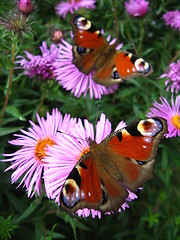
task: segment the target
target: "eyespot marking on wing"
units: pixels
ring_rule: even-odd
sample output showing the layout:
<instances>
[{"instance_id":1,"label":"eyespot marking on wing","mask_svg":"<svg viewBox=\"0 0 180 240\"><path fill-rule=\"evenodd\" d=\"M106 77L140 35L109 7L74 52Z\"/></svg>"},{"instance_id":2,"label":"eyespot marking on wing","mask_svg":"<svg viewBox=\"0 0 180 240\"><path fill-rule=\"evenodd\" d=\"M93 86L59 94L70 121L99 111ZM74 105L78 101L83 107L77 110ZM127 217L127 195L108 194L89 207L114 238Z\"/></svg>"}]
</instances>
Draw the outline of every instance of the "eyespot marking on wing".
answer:
<instances>
[{"instance_id":1,"label":"eyespot marking on wing","mask_svg":"<svg viewBox=\"0 0 180 240\"><path fill-rule=\"evenodd\" d=\"M78 55L82 56L85 55L85 54L90 52L91 50L92 49L82 47L80 46L73 46L73 52L77 54Z\"/></svg>"},{"instance_id":2,"label":"eyespot marking on wing","mask_svg":"<svg viewBox=\"0 0 180 240\"><path fill-rule=\"evenodd\" d=\"M76 180L71 179L67 179L62 189L61 194L61 200L64 205L69 208L73 208L80 200L80 190L78 186L75 181Z\"/></svg>"},{"instance_id":3,"label":"eyespot marking on wing","mask_svg":"<svg viewBox=\"0 0 180 240\"><path fill-rule=\"evenodd\" d=\"M151 68L149 63L145 61L143 60L145 59L139 58L135 60L134 64L139 74L140 73L146 74L150 72Z\"/></svg>"},{"instance_id":4,"label":"eyespot marking on wing","mask_svg":"<svg viewBox=\"0 0 180 240\"><path fill-rule=\"evenodd\" d=\"M143 136L152 137L156 136L159 132L163 130L163 126L162 122L158 119L148 119L146 120L141 120L138 125L137 128L138 130Z\"/></svg>"},{"instance_id":5,"label":"eyespot marking on wing","mask_svg":"<svg viewBox=\"0 0 180 240\"><path fill-rule=\"evenodd\" d=\"M76 16L73 20L73 22L76 27L77 28L83 30L89 30L90 29L92 24L91 23L90 21L83 17L78 15L79 16Z\"/></svg>"},{"instance_id":6,"label":"eyespot marking on wing","mask_svg":"<svg viewBox=\"0 0 180 240\"><path fill-rule=\"evenodd\" d=\"M111 77L116 80L116 79L120 79L120 77L118 73L117 68L114 66L113 68Z\"/></svg>"}]
</instances>

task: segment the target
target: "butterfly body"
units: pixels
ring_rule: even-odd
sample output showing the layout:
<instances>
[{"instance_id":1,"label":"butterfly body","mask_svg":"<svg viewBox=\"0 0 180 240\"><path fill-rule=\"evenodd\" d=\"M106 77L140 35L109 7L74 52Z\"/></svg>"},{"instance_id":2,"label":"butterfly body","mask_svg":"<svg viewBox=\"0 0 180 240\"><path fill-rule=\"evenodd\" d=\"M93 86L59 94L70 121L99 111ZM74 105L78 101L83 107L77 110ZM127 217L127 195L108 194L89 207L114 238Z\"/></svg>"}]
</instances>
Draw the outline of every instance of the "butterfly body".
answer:
<instances>
[{"instance_id":1,"label":"butterfly body","mask_svg":"<svg viewBox=\"0 0 180 240\"><path fill-rule=\"evenodd\" d=\"M71 22L73 30L73 62L82 73L87 74L93 71L93 80L98 83L107 87L114 84L123 82L129 78L136 76L148 76L152 72L152 68L149 63L148 63L141 58L139 58L132 54L126 51L117 51L116 48L117 44L115 43L111 45L103 38L101 31L96 28L89 20L80 15L73 15Z\"/></svg>"},{"instance_id":2,"label":"butterfly body","mask_svg":"<svg viewBox=\"0 0 180 240\"><path fill-rule=\"evenodd\" d=\"M86 208L90 208L99 210L102 212L117 212L128 196L128 190L134 192L153 176L153 168L155 161L155 157L159 141L166 131L166 122L160 119L147 119L113 133L108 136L99 144L89 138L89 151L82 156L66 180L62 188L60 196L60 201L62 208L66 210L68 213L73 214L79 209Z\"/></svg>"}]
</instances>

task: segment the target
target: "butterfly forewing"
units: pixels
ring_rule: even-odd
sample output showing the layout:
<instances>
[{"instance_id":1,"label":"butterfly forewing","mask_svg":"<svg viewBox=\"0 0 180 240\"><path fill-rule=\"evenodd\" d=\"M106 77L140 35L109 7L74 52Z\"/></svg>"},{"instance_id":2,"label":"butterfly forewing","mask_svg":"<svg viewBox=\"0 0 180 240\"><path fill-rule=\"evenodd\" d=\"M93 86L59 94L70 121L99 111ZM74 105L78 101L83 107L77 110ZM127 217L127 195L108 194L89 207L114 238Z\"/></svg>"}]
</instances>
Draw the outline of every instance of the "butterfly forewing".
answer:
<instances>
[{"instance_id":1,"label":"butterfly forewing","mask_svg":"<svg viewBox=\"0 0 180 240\"><path fill-rule=\"evenodd\" d=\"M134 191L139 187L143 185L146 181L152 178L153 174L153 167L155 162L155 158L158 146L160 140L167 131L166 122L161 119L149 119L147 120L143 120L122 130L116 132L108 137L107 142L107 148L109 151L114 153L113 161L117 162L117 166L119 166L122 175L124 180L124 184L132 191Z\"/></svg>"}]
</instances>

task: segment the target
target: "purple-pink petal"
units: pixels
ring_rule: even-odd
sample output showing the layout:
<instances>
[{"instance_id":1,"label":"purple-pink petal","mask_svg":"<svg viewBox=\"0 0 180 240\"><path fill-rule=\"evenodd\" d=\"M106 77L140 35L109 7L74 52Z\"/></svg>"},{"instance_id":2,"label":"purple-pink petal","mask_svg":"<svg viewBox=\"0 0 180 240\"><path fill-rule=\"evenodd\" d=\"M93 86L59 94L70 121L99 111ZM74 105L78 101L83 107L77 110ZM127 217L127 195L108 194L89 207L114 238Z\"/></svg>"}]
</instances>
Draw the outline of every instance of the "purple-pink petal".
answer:
<instances>
[{"instance_id":1,"label":"purple-pink petal","mask_svg":"<svg viewBox=\"0 0 180 240\"><path fill-rule=\"evenodd\" d=\"M152 107L151 107L149 112L147 115L147 117L159 117L164 118L167 122L168 128L168 132L169 133L165 134L166 138L177 137L175 136L180 136L180 126L178 127L174 126L172 122L172 118L177 115L178 116L180 117L180 95L177 96L174 104L174 100L173 95L172 94L171 102L171 106L165 97L161 97L160 99L161 103L159 103L156 101L154 102Z\"/></svg>"},{"instance_id":2,"label":"purple-pink petal","mask_svg":"<svg viewBox=\"0 0 180 240\"><path fill-rule=\"evenodd\" d=\"M70 0L72 1L64 2L65 1L58 3L60 4L57 4L55 8L57 15L62 16L64 19L69 11L72 15L73 14L75 10L76 11L82 8L93 9L95 8L95 2L97 1L93 0L78 0L80 1Z\"/></svg>"},{"instance_id":3,"label":"purple-pink petal","mask_svg":"<svg viewBox=\"0 0 180 240\"><path fill-rule=\"evenodd\" d=\"M180 31L180 11L178 10L174 10L176 11L169 11L163 15L163 18L166 24L166 25L170 26L174 29L178 29L176 30Z\"/></svg>"},{"instance_id":4,"label":"purple-pink petal","mask_svg":"<svg viewBox=\"0 0 180 240\"><path fill-rule=\"evenodd\" d=\"M149 2L144 0L129 0L129 2L125 2L125 4L126 10L128 14L135 17L139 17L143 16L147 13L149 4Z\"/></svg>"}]
</instances>

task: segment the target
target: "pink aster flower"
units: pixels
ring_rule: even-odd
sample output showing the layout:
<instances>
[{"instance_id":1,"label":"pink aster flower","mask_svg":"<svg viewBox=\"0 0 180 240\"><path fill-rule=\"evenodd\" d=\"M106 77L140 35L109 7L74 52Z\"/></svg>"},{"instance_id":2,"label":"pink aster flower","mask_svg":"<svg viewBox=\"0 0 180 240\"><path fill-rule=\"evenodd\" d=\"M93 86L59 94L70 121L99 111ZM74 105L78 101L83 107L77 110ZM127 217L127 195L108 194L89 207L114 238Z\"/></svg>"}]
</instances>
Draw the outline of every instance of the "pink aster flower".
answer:
<instances>
[{"instance_id":1,"label":"pink aster flower","mask_svg":"<svg viewBox=\"0 0 180 240\"><path fill-rule=\"evenodd\" d=\"M180 30L180 11L178 10L174 10L176 11L170 11L164 14L163 16L164 22L165 20L166 25L171 26L173 28L178 30L179 32Z\"/></svg>"},{"instance_id":2,"label":"pink aster flower","mask_svg":"<svg viewBox=\"0 0 180 240\"><path fill-rule=\"evenodd\" d=\"M28 197L32 197L35 192L39 195L41 191L42 187L42 178L43 172L47 170L48 166L44 161L48 154L48 150L50 146L54 146L56 143L56 138L58 134L58 131L62 130L68 133L68 129L73 125L76 120L70 118L70 115L66 114L63 118L60 112L56 109L54 109L51 116L48 112L46 120L44 118L40 118L37 113L37 117L38 125L30 121L31 127L28 128L28 131L22 130L21 131L22 134L14 134L17 138L9 142L12 145L17 146L21 146L21 148L13 153L9 154L3 154L8 158L1 161L7 162L11 162L11 166L10 166L4 171L12 170L11 180L12 184L16 182L21 179L20 183L18 187L24 183L24 187L28 192Z\"/></svg>"},{"instance_id":3,"label":"pink aster flower","mask_svg":"<svg viewBox=\"0 0 180 240\"><path fill-rule=\"evenodd\" d=\"M167 79L165 83L166 88L167 87L166 89L168 92L170 88L172 93L174 93L175 90L176 94L177 94L180 89L180 59L178 59L177 63L171 63L167 69L166 73L161 75L160 78L162 78L166 77ZM169 86L166 85L170 84L169 85Z\"/></svg>"},{"instance_id":4,"label":"pink aster flower","mask_svg":"<svg viewBox=\"0 0 180 240\"><path fill-rule=\"evenodd\" d=\"M61 3L57 4L55 10L56 8L56 12L60 17L61 15L64 19L69 11L72 15L73 14L75 10L76 11L80 9L81 8L94 9L95 7L95 5L94 5L96 1L94 0L69 0L66 2L59 2Z\"/></svg>"},{"instance_id":5,"label":"pink aster flower","mask_svg":"<svg viewBox=\"0 0 180 240\"><path fill-rule=\"evenodd\" d=\"M180 138L180 95L176 97L175 104L174 101L173 96L172 94L171 103L171 107L170 105L165 97L161 97L160 99L161 103L156 102L156 100L153 104L153 107L150 108L150 111L147 115L147 117L160 117L166 120L167 120L168 129L168 133L164 135L168 138L179 136Z\"/></svg>"},{"instance_id":6,"label":"pink aster flower","mask_svg":"<svg viewBox=\"0 0 180 240\"><path fill-rule=\"evenodd\" d=\"M54 65L55 60L59 54L60 49L54 44L51 45L49 50L47 47L47 46L46 42L43 42L41 48L40 46L41 54L42 55L36 55L36 56L26 51L25 51L27 59L26 58L22 56L18 56L17 58L21 59L15 62L18 64L20 64L21 67L19 68L23 68L25 70L24 74L29 76L30 78L37 77L44 80L48 79L52 79L54 76L54 68L53 63Z\"/></svg>"},{"instance_id":7,"label":"pink aster flower","mask_svg":"<svg viewBox=\"0 0 180 240\"><path fill-rule=\"evenodd\" d=\"M49 153L45 160L50 167L44 173L44 179L46 179L46 185L48 185L49 194L50 198L55 200L58 204L60 204L59 200L60 196L61 188L69 174L83 154L88 151L89 147L87 139L89 137L99 143L106 137L111 133L111 124L109 120L105 118L105 114L101 114L100 119L97 123L96 128L96 134L94 133L94 129L92 124L87 121L89 120L84 120L84 126L80 118L74 128L70 128L70 133L63 138L59 134L59 139L56 139L57 144L54 146L49 148ZM76 212L79 216L87 217L91 214L93 218L97 216L101 219L101 212L97 210L91 209L81 209ZM125 201L131 201L137 197L136 195L128 190L129 195ZM126 126L126 125L122 120L118 125L115 131L122 128ZM129 207L126 202L120 207L123 209ZM119 208L119 213L121 210Z\"/></svg>"},{"instance_id":8,"label":"pink aster flower","mask_svg":"<svg viewBox=\"0 0 180 240\"><path fill-rule=\"evenodd\" d=\"M55 69L54 73L56 77L56 79L62 86L64 88L67 90L71 90L71 91L75 96L79 98L83 93L84 98L85 97L89 91L90 96L91 100L94 96L95 99L100 99L102 95L107 95L112 93L118 88L118 84L115 84L107 88L105 86L98 84L92 79L93 75L93 73L92 72L87 75L79 71L77 67L72 63L73 57L72 51L72 47L69 43L62 39L62 44L60 44L61 51L54 65L56 69ZM116 39L110 40L111 36L108 36L107 40L108 42L109 40L111 45L112 44L116 41ZM119 49L123 46L121 44L117 46L117 49Z\"/></svg>"},{"instance_id":9,"label":"pink aster flower","mask_svg":"<svg viewBox=\"0 0 180 240\"><path fill-rule=\"evenodd\" d=\"M134 17L139 17L143 16L147 13L149 2L144 0L129 0L129 2L125 2L125 4L126 10L128 14Z\"/></svg>"}]
</instances>

